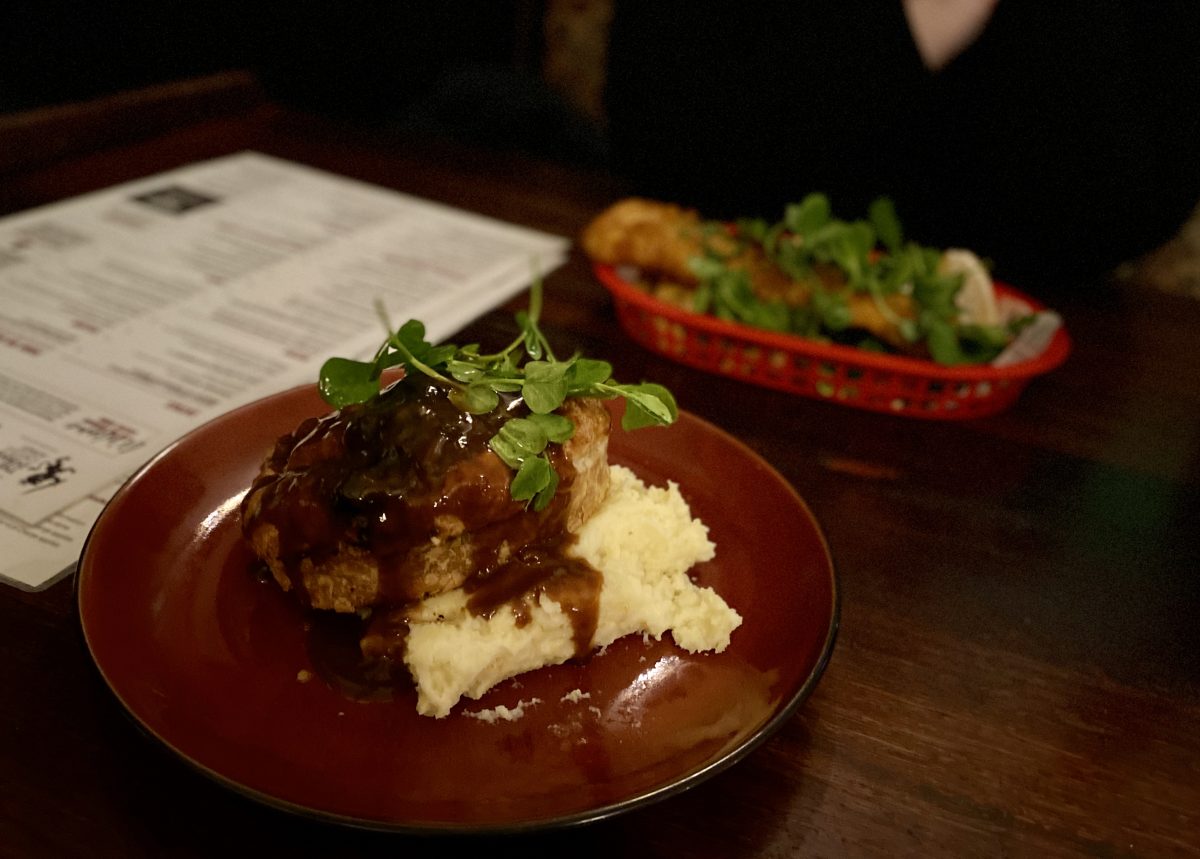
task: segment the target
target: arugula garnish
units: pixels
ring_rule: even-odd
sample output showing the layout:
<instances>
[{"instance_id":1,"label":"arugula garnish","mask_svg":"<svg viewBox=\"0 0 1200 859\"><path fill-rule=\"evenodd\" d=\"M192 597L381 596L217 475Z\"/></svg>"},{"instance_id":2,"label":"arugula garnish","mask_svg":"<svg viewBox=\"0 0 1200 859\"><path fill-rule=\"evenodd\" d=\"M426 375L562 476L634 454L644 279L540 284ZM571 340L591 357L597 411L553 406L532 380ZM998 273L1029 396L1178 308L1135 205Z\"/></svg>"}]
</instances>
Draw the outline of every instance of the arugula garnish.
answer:
<instances>
[{"instance_id":1,"label":"arugula garnish","mask_svg":"<svg viewBox=\"0 0 1200 859\"><path fill-rule=\"evenodd\" d=\"M477 343L461 347L453 344L433 345L425 339L425 325L412 319L393 331L381 302L375 306L388 335L369 362L337 357L329 358L320 369L318 388L324 401L336 408L367 401L379 393L383 371L402 366L407 377L418 373L442 383L455 407L472 414L486 414L499 407L501 394L519 394L531 413L525 417L511 417L489 441L490 448L515 472L510 491L514 500L530 502L535 510L543 510L553 497L560 480L545 452L550 444L561 444L571 438L575 429L572 420L556 412L569 397L625 398L626 408L621 424L624 430L673 424L679 413L673 395L663 386L651 383L623 384L613 379L610 363L577 355L559 361L538 324L542 301L541 281L535 281L531 288L529 309L515 314L520 334L501 351L482 355Z\"/></svg>"},{"instance_id":2,"label":"arugula garnish","mask_svg":"<svg viewBox=\"0 0 1200 859\"><path fill-rule=\"evenodd\" d=\"M786 207L781 220L773 224L761 219L738 221L733 231L715 222L704 223L704 252L689 262L699 282L693 297L693 310L777 332L826 339L848 336L853 321L848 299L855 294L866 295L907 344L923 343L934 361L944 364L982 363L994 358L1013 335L1013 326L970 326L960 324L954 299L963 282L962 274L947 275L937 272L941 251L906 240L892 200L883 196L870 203L866 220L846 221L835 218L827 195L814 193ZM736 264L738 252L756 246L765 258L792 280L812 284L811 301L804 307L790 307L781 300L765 300L754 293L748 272ZM820 266L832 266L843 274L844 285L828 286L815 273ZM910 296L917 311L914 318L898 313L888 299L898 295Z\"/></svg>"}]
</instances>

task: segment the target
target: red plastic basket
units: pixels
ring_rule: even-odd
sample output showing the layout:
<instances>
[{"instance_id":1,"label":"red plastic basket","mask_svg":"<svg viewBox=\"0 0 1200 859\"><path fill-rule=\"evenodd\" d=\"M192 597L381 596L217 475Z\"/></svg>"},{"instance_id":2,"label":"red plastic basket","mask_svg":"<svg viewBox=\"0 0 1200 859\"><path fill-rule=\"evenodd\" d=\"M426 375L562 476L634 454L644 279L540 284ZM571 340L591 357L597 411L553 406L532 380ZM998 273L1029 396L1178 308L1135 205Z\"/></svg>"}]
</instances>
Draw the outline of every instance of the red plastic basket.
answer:
<instances>
[{"instance_id":1,"label":"red plastic basket","mask_svg":"<svg viewBox=\"0 0 1200 859\"><path fill-rule=\"evenodd\" d=\"M1059 327L1047 349L1038 358L1002 367L983 366L951 367L920 359L876 353L841 345L824 344L795 336L766 331L685 310L657 299L621 277L612 265L594 264L595 275L612 295L621 326L636 341L655 352L689 366L771 388L869 410L928 419L963 419L995 414L1011 405L1031 379L1060 365L1070 352L1070 340L1064 328ZM997 293L1021 300L1037 311L1045 307L1007 285L996 283Z\"/></svg>"}]
</instances>

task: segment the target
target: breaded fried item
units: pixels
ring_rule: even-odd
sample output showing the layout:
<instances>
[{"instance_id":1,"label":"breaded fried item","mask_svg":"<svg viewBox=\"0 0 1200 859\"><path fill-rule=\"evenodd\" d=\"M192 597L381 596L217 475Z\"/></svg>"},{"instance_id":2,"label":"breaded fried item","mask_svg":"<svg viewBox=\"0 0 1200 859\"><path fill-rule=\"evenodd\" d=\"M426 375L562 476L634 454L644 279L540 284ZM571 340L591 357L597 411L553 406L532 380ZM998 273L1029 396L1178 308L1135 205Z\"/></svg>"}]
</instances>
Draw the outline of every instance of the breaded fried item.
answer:
<instances>
[{"instance_id":1,"label":"breaded fried item","mask_svg":"<svg viewBox=\"0 0 1200 859\"><path fill-rule=\"evenodd\" d=\"M638 198L627 198L614 204L597 216L585 229L581 236L581 245L592 260L603 263L634 266L668 283L690 287L697 285L698 279L689 261L704 254L706 249L721 252L731 268L745 268L751 272L756 289L762 289L764 298L789 294L795 299L798 286L803 292L802 300L806 300L809 287L791 280L768 261L758 248L743 245L717 231L706 230L698 212L673 204Z\"/></svg>"},{"instance_id":2,"label":"breaded fried item","mask_svg":"<svg viewBox=\"0 0 1200 859\"><path fill-rule=\"evenodd\" d=\"M489 415L469 415L457 409L437 384L404 380L383 391L378 398L308 421L276 444L243 502L243 529L255 554L265 562L277 584L314 608L347 612L422 599L460 587L471 577L505 562L509 555L548 530L576 531L603 501L608 489L607 444L611 417L600 400L569 398L560 411L575 424L575 435L549 454L561 481L551 506L537 513L510 496L512 471L486 444L502 423L513 415L508 402Z\"/></svg>"},{"instance_id":3,"label":"breaded fried item","mask_svg":"<svg viewBox=\"0 0 1200 859\"><path fill-rule=\"evenodd\" d=\"M582 231L580 244L593 261L611 265L633 266L643 272L655 295L677 306L690 307L692 290L700 283L689 262L707 251L717 251L728 268L748 271L752 291L762 302L781 301L791 307L808 307L815 288L845 294L851 327L861 329L902 350L912 348L900 332L898 320L915 318L916 308L909 296L892 294L881 299L848 290L844 274L834 266L817 264L810 279L794 279L768 258L758 244L740 243L707 226L698 212L674 204L639 198L625 198L604 210ZM798 236L784 239L798 242Z\"/></svg>"},{"instance_id":4,"label":"breaded fried item","mask_svg":"<svg viewBox=\"0 0 1200 859\"><path fill-rule=\"evenodd\" d=\"M627 198L612 205L595 218L585 229L581 236L581 245L592 260L613 265L631 265L683 284L695 284L697 279L689 267L689 260L703 252L700 218L696 211L671 204L640 198Z\"/></svg>"}]
</instances>

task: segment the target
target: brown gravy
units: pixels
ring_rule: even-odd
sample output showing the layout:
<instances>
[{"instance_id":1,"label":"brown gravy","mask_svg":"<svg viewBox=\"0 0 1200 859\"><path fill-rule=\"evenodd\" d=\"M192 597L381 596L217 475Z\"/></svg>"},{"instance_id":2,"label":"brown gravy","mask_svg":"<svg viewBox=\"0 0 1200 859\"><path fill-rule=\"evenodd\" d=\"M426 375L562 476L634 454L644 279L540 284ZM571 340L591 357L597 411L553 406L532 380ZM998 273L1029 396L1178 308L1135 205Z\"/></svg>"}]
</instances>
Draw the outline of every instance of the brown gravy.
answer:
<instances>
[{"instance_id":1,"label":"brown gravy","mask_svg":"<svg viewBox=\"0 0 1200 859\"><path fill-rule=\"evenodd\" d=\"M574 536L562 531L555 540L524 546L505 563L469 579L463 590L468 594L467 608L474 616L487 617L505 607L513 612L517 626L522 627L530 623L532 610L542 594L557 602L566 614L571 625L575 659L588 655L599 618L599 598L603 580L602 573L583 560L568 555L566 551ZM410 606L403 604L375 610L361 636L361 650L368 663L378 660L400 663L403 658L409 622Z\"/></svg>"},{"instance_id":2,"label":"brown gravy","mask_svg":"<svg viewBox=\"0 0 1200 859\"><path fill-rule=\"evenodd\" d=\"M571 622L575 657L580 658L588 653L597 625L602 574L585 561L565 554L566 540L561 540L551 544L530 546L519 551L514 559L487 578L476 578L467 583L468 609L475 615L488 617L502 607L509 606L514 613L517 625L523 627L529 623L531 610L543 593L559 604Z\"/></svg>"},{"instance_id":3,"label":"brown gravy","mask_svg":"<svg viewBox=\"0 0 1200 859\"><path fill-rule=\"evenodd\" d=\"M464 584L470 612L485 617L510 605L520 626L528 623L530 609L543 592L561 605L571 619L576 656L586 655L596 627L602 576L597 570L565 553L573 538L565 526L567 499L577 474L558 444L547 450L560 481L555 499L539 513L510 497L511 471L488 449L488 441L508 419L529 412L519 396L506 397L497 411L473 416L454 407L441 384L421 378L395 382L375 398L305 422L279 440L246 498L260 491L256 512L243 511L246 533L262 521L272 524L279 530L280 558L296 592L303 598L299 566L306 557L318 563L349 546L367 551L379 562L381 602L365 626L359 619L312 623L309 639L315 667L354 698L370 695L369 688L393 681L393 672L374 670L374 661L401 662L408 623L408 604L422 598L420 551L438 531L438 517L456 516L469 536L472 572ZM345 650L348 637L362 638L358 663Z\"/></svg>"},{"instance_id":4,"label":"brown gravy","mask_svg":"<svg viewBox=\"0 0 1200 859\"><path fill-rule=\"evenodd\" d=\"M521 399L511 397L496 411L479 416L462 412L450 402L443 387L435 382L401 380L386 388L378 397L302 423L293 433L280 438L247 497L258 493L258 511L245 518L247 531L261 523L272 523L279 532L280 559L294 585L300 585L299 565L307 557L317 564L350 546L370 552L380 566L380 586L385 597L420 597L417 578L424 570L413 550L423 546L438 532L437 517L454 517L472 534L483 534L492 525L524 515L524 506L509 497L510 476L506 466L488 449L488 442L508 418L525 413ZM475 548L479 560L486 566L488 545Z\"/></svg>"}]
</instances>

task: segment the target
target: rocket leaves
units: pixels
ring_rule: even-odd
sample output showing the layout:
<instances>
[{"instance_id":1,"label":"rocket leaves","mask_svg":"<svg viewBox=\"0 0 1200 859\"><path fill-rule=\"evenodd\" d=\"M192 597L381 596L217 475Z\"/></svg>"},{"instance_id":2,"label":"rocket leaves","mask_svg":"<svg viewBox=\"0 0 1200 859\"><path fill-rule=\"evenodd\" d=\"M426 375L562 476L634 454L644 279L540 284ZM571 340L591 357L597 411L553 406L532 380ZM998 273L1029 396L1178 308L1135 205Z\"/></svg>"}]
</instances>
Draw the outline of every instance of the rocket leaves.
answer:
<instances>
[{"instance_id":1,"label":"rocket leaves","mask_svg":"<svg viewBox=\"0 0 1200 859\"><path fill-rule=\"evenodd\" d=\"M843 220L834 216L828 196L815 192L786 207L782 219L772 224L763 219L739 219L732 230L719 222L702 222L702 252L689 260L689 268L698 281L690 303L693 311L771 331L858 345L884 347L876 341L860 340L866 332L856 325L851 303L869 307L897 339L890 344L911 351L925 350L933 361L947 365L983 363L994 358L1015 333L1011 325L985 327L963 323L955 300L965 280L961 274L943 273L938 266L943 252L907 239L892 200L883 196L870 203L866 219ZM804 300L784 301L777 286L760 293L744 261L748 257L762 259L775 270L766 280L782 278L807 288Z\"/></svg>"}]
</instances>

